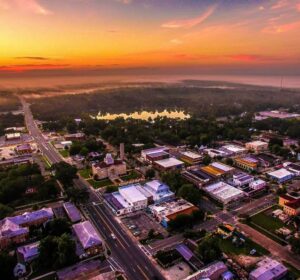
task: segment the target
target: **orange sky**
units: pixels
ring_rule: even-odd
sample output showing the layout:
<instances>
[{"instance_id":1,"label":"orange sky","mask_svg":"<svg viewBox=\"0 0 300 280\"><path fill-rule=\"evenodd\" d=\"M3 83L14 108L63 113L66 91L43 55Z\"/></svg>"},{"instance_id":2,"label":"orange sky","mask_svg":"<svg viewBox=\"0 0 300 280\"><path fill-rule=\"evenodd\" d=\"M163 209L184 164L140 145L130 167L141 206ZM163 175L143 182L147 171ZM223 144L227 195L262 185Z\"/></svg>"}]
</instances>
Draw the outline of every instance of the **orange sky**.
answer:
<instances>
[{"instance_id":1,"label":"orange sky","mask_svg":"<svg viewBox=\"0 0 300 280\"><path fill-rule=\"evenodd\" d=\"M256 68L261 66L276 67L285 67L299 65L300 59L300 0L250 0L209 0L77 0L0 0L0 73L27 71L34 69L43 70L120 68L141 67L191 67L212 65L216 67L242 65Z\"/></svg>"}]
</instances>

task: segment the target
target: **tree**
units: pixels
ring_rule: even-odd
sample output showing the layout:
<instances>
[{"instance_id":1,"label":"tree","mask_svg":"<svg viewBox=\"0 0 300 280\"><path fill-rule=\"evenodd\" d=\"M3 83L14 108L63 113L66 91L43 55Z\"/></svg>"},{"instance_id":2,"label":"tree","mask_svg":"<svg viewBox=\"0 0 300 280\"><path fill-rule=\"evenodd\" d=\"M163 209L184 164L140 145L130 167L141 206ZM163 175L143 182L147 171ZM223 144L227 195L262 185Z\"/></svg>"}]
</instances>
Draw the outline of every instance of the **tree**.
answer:
<instances>
[{"instance_id":1,"label":"tree","mask_svg":"<svg viewBox=\"0 0 300 280\"><path fill-rule=\"evenodd\" d=\"M176 216L176 218L169 221L168 226L170 230L177 230L181 231L185 229L186 228L191 228L193 225L193 217L190 215L184 214L180 214Z\"/></svg>"},{"instance_id":2,"label":"tree","mask_svg":"<svg viewBox=\"0 0 300 280\"><path fill-rule=\"evenodd\" d=\"M201 198L201 194L199 189L195 188L192 184L183 184L178 191L178 196L179 196L196 205L198 204Z\"/></svg>"},{"instance_id":3,"label":"tree","mask_svg":"<svg viewBox=\"0 0 300 280\"><path fill-rule=\"evenodd\" d=\"M65 233L71 234L71 224L66 219L62 218L55 218L57 219L50 220L50 221L46 223L44 232L45 232L46 235L59 236L63 235Z\"/></svg>"},{"instance_id":4,"label":"tree","mask_svg":"<svg viewBox=\"0 0 300 280\"><path fill-rule=\"evenodd\" d=\"M77 258L76 253L76 245L74 240L70 238L71 237L67 234L63 234L57 241L58 255L58 266L61 267L71 265L76 262Z\"/></svg>"},{"instance_id":5,"label":"tree","mask_svg":"<svg viewBox=\"0 0 300 280\"><path fill-rule=\"evenodd\" d=\"M75 204L82 204L87 202L89 198L89 194L87 190L85 189L76 189L73 187L69 187L71 188L68 188L66 192L67 192L67 197L68 195L69 200Z\"/></svg>"},{"instance_id":6,"label":"tree","mask_svg":"<svg viewBox=\"0 0 300 280\"><path fill-rule=\"evenodd\" d=\"M14 209L6 205L0 203L0 220L3 219L8 216L12 214L14 210Z\"/></svg>"},{"instance_id":7,"label":"tree","mask_svg":"<svg viewBox=\"0 0 300 280\"><path fill-rule=\"evenodd\" d=\"M52 179L50 179L38 187L38 195L39 199L43 200L44 199L54 198L57 197L59 191L56 184L56 181Z\"/></svg>"},{"instance_id":8,"label":"tree","mask_svg":"<svg viewBox=\"0 0 300 280\"><path fill-rule=\"evenodd\" d=\"M209 165L212 161L211 157L209 155L205 155L202 161L204 165Z\"/></svg>"},{"instance_id":9,"label":"tree","mask_svg":"<svg viewBox=\"0 0 300 280\"><path fill-rule=\"evenodd\" d=\"M172 191L177 192L179 189L185 182L182 177L180 173L181 172L175 171L170 171L172 172L167 172L162 175L162 181L168 185L171 189Z\"/></svg>"},{"instance_id":10,"label":"tree","mask_svg":"<svg viewBox=\"0 0 300 280\"><path fill-rule=\"evenodd\" d=\"M272 137L274 138L270 138L268 146L270 147L268 148L270 148L275 145L277 145L281 147L283 146L283 140L278 138Z\"/></svg>"},{"instance_id":11,"label":"tree","mask_svg":"<svg viewBox=\"0 0 300 280\"><path fill-rule=\"evenodd\" d=\"M297 254L300 254L300 238L292 238L290 242L291 247L292 251L293 252Z\"/></svg>"},{"instance_id":12,"label":"tree","mask_svg":"<svg viewBox=\"0 0 300 280\"><path fill-rule=\"evenodd\" d=\"M146 179L152 179L155 175L155 170L151 168L152 169L148 169L145 174Z\"/></svg>"},{"instance_id":13,"label":"tree","mask_svg":"<svg viewBox=\"0 0 300 280\"><path fill-rule=\"evenodd\" d=\"M57 258L57 244L56 237L51 236L49 235L40 241L39 248L39 253L38 262L41 267L48 268L53 268Z\"/></svg>"},{"instance_id":14,"label":"tree","mask_svg":"<svg viewBox=\"0 0 300 280\"><path fill-rule=\"evenodd\" d=\"M73 179L77 178L77 168L67 163L62 161L63 162L55 163L52 167L55 172L55 175L56 179L60 181L65 187L69 187L73 185Z\"/></svg>"},{"instance_id":15,"label":"tree","mask_svg":"<svg viewBox=\"0 0 300 280\"><path fill-rule=\"evenodd\" d=\"M118 191L118 186L110 185L111 186L107 186L105 191L106 193L110 193Z\"/></svg>"},{"instance_id":16,"label":"tree","mask_svg":"<svg viewBox=\"0 0 300 280\"><path fill-rule=\"evenodd\" d=\"M13 274L13 270L15 266L17 263L17 261L15 257L11 256L6 252L1 252L0 255L0 271L1 279L10 280L16 279L15 278Z\"/></svg>"},{"instance_id":17,"label":"tree","mask_svg":"<svg viewBox=\"0 0 300 280\"><path fill-rule=\"evenodd\" d=\"M210 235L202 240L196 249L196 253L199 258L205 263L209 263L216 260L220 258L222 254L222 252L219 246L219 241L217 237L212 235Z\"/></svg>"}]
</instances>

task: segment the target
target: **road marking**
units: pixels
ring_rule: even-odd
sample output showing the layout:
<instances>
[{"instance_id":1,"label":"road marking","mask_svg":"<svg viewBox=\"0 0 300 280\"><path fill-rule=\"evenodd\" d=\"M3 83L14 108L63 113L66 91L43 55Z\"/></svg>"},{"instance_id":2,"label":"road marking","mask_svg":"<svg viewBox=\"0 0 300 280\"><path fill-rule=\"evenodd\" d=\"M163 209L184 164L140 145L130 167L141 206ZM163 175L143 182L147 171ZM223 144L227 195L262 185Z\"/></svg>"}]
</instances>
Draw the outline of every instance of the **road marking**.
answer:
<instances>
[{"instance_id":1,"label":"road marking","mask_svg":"<svg viewBox=\"0 0 300 280\"><path fill-rule=\"evenodd\" d=\"M138 268L143 275L146 279L150 279L148 277L143 270L138 264L137 266Z\"/></svg>"}]
</instances>

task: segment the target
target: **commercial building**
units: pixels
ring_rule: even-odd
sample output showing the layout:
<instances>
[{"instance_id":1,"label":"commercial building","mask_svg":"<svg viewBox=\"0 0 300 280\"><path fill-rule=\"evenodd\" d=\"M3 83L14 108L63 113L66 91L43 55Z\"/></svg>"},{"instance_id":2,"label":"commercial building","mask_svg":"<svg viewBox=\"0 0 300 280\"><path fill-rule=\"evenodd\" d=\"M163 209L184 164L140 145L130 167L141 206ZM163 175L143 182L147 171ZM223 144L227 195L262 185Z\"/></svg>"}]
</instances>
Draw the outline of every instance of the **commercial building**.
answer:
<instances>
[{"instance_id":1,"label":"commercial building","mask_svg":"<svg viewBox=\"0 0 300 280\"><path fill-rule=\"evenodd\" d=\"M93 176L97 177L97 179L114 178L123 175L125 175L127 171L125 162L120 160L114 160L111 154L107 154L103 162L92 164L92 172Z\"/></svg>"},{"instance_id":2,"label":"commercial building","mask_svg":"<svg viewBox=\"0 0 300 280\"><path fill-rule=\"evenodd\" d=\"M146 157L147 161L148 161L152 163L155 161L157 161L169 158L170 157L169 153L162 151L161 152L151 153L146 155Z\"/></svg>"},{"instance_id":3,"label":"commercial building","mask_svg":"<svg viewBox=\"0 0 300 280\"><path fill-rule=\"evenodd\" d=\"M72 144L72 141L61 141L60 144L60 146L64 149L70 148Z\"/></svg>"},{"instance_id":4,"label":"commercial building","mask_svg":"<svg viewBox=\"0 0 300 280\"><path fill-rule=\"evenodd\" d=\"M163 203L159 205L153 205L149 206L149 208L154 217L165 227L167 228L168 226L169 221L174 219L180 214L185 214L189 215L193 213L193 211L195 211L199 209L191 203L183 199L179 199L179 200L167 202Z\"/></svg>"},{"instance_id":5,"label":"commercial building","mask_svg":"<svg viewBox=\"0 0 300 280\"><path fill-rule=\"evenodd\" d=\"M169 201L175 198L175 196L174 192L170 191L170 187L163 183L158 180L153 180L148 182L143 186L143 188L142 189L151 194L153 202L156 204L159 204L164 202Z\"/></svg>"},{"instance_id":6,"label":"commercial building","mask_svg":"<svg viewBox=\"0 0 300 280\"><path fill-rule=\"evenodd\" d=\"M293 172L296 176L300 176L300 164L298 163L299 164L295 163L292 163L288 165L287 168L289 171Z\"/></svg>"},{"instance_id":7,"label":"commercial building","mask_svg":"<svg viewBox=\"0 0 300 280\"><path fill-rule=\"evenodd\" d=\"M15 150L16 154L21 155L31 154L32 153L32 149L30 144L26 143L27 144L22 144L15 147Z\"/></svg>"},{"instance_id":8,"label":"commercial building","mask_svg":"<svg viewBox=\"0 0 300 280\"><path fill-rule=\"evenodd\" d=\"M256 153L263 151L268 149L268 143L261 141L257 140L259 141L254 141L246 143L245 145L246 149L247 149Z\"/></svg>"},{"instance_id":9,"label":"commercial building","mask_svg":"<svg viewBox=\"0 0 300 280\"><path fill-rule=\"evenodd\" d=\"M165 159L153 162L153 166L157 169L163 171L167 171L179 169L183 167L185 163L175 158L168 158L166 159Z\"/></svg>"},{"instance_id":10,"label":"commercial building","mask_svg":"<svg viewBox=\"0 0 300 280\"><path fill-rule=\"evenodd\" d=\"M239 157L234 159L234 164L238 167L247 171L252 171L257 170L259 162L256 158L250 156L246 156L244 157Z\"/></svg>"},{"instance_id":11,"label":"commercial building","mask_svg":"<svg viewBox=\"0 0 300 280\"><path fill-rule=\"evenodd\" d=\"M147 149L141 151L141 157L145 160L147 160L147 156L150 156L152 154L161 153L163 152L168 153L169 150L170 149L164 146L159 146L161 147L158 147Z\"/></svg>"},{"instance_id":12,"label":"commercial building","mask_svg":"<svg viewBox=\"0 0 300 280\"><path fill-rule=\"evenodd\" d=\"M78 223L73 225L72 227L76 236L80 243L86 255L90 256L98 254L103 252L103 246L102 241L98 233L90 221L83 221L85 222Z\"/></svg>"},{"instance_id":13,"label":"commercial building","mask_svg":"<svg viewBox=\"0 0 300 280\"><path fill-rule=\"evenodd\" d=\"M300 198L298 197L293 196L289 194L284 194L279 196L279 205L283 207L283 211L288 215L291 216L295 216L299 214L300 214Z\"/></svg>"},{"instance_id":14,"label":"commercial building","mask_svg":"<svg viewBox=\"0 0 300 280\"><path fill-rule=\"evenodd\" d=\"M208 186L204 188L204 191L209 194L212 198L225 205L231 203L244 197L245 193L243 191L236 188L224 182L219 182Z\"/></svg>"},{"instance_id":15,"label":"commercial building","mask_svg":"<svg viewBox=\"0 0 300 280\"><path fill-rule=\"evenodd\" d=\"M80 132L79 133L69 134L65 135L64 137L66 141L80 141L85 139L85 134Z\"/></svg>"},{"instance_id":16,"label":"commercial building","mask_svg":"<svg viewBox=\"0 0 300 280\"><path fill-rule=\"evenodd\" d=\"M228 152L220 149L206 148L208 149L204 149L204 153L208 155L212 158L217 158L215 157L221 158L226 157L230 154Z\"/></svg>"},{"instance_id":17,"label":"commercial building","mask_svg":"<svg viewBox=\"0 0 300 280\"><path fill-rule=\"evenodd\" d=\"M21 138L21 133L17 132L13 133L9 133L5 134L5 138L7 141L16 140L20 140Z\"/></svg>"},{"instance_id":18,"label":"commercial building","mask_svg":"<svg viewBox=\"0 0 300 280\"><path fill-rule=\"evenodd\" d=\"M227 154L231 156L240 155L247 153L247 149L241 146L236 145L232 144L230 144L222 146L222 150L226 152L227 152Z\"/></svg>"},{"instance_id":19,"label":"commercial building","mask_svg":"<svg viewBox=\"0 0 300 280\"><path fill-rule=\"evenodd\" d=\"M16 216L12 217L8 217L0 221L0 249L5 248L11 244L18 244L26 241L29 235L29 226L38 226L53 218L53 212L51 208L42 208L42 209L29 213L27 212L21 215Z\"/></svg>"},{"instance_id":20,"label":"commercial building","mask_svg":"<svg viewBox=\"0 0 300 280\"><path fill-rule=\"evenodd\" d=\"M223 172L225 173L223 174L232 174L234 172L235 168L231 166L224 164L220 162L214 162L210 164L211 167L212 165L212 167L222 171Z\"/></svg>"},{"instance_id":21,"label":"commercial building","mask_svg":"<svg viewBox=\"0 0 300 280\"><path fill-rule=\"evenodd\" d=\"M274 110L272 111L263 111L258 113L255 118L258 120L260 120L270 118L288 119L295 118L299 118L300 116L299 114L294 113L290 113L283 111Z\"/></svg>"},{"instance_id":22,"label":"commercial building","mask_svg":"<svg viewBox=\"0 0 300 280\"><path fill-rule=\"evenodd\" d=\"M18 247L16 251L18 256L19 261L23 263L28 263L32 261L38 257L39 255L39 246L40 242L35 242L33 243Z\"/></svg>"},{"instance_id":23,"label":"commercial building","mask_svg":"<svg viewBox=\"0 0 300 280\"><path fill-rule=\"evenodd\" d=\"M199 154L194 152L189 151L185 151L180 153L180 158L181 160L190 164L197 164L201 162L202 158L203 157Z\"/></svg>"},{"instance_id":24,"label":"commercial building","mask_svg":"<svg viewBox=\"0 0 300 280\"><path fill-rule=\"evenodd\" d=\"M0 166L3 167L7 167L15 165L25 164L29 163L33 163L33 159L31 155L22 155L24 156L20 156L4 160L0 161Z\"/></svg>"},{"instance_id":25,"label":"commercial building","mask_svg":"<svg viewBox=\"0 0 300 280\"><path fill-rule=\"evenodd\" d=\"M261 154L257 154L256 157L259 161L259 165L263 167L270 167L275 165L279 163L280 161L274 155L265 153L259 153Z\"/></svg>"},{"instance_id":26,"label":"commercial building","mask_svg":"<svg viewBox=\"0 0 300 280\"><path fill-rule=\"evenodd\" d=\"M257 263L257 268L251 272L249 276L249 280L275 280L280 279L288 273L288 269L282 264L276 260L267 257L267 258L264 259Z\"/></svg>"},{"instance_id":27,"label":"commercial building","mask_svg":"<svg viewBox=\"0 0 300 280\"><path fill-rule=\"evenodd\" d=\"M278 183L282 183L291 179L294 177L294 176L295 175L286 169L283 168L276 170L272 172L267 173L269 177L273 180L277 181Z\"/></svg>"},{"instance_id":28,"label":"commercial building","mask_svg":"<svg viewBox=\"0 0 300 280\"><path fill-rule=\"evenodd\" d=\"M73 203L69 202L65 202L63 205L63 207L68 217L72 223L75 223L81 221L82 218L80 213L76 206Z\"/></svg>"},{"instance_id":29,"label":"commercial building","mask_svg":"<svg viewBox=\"0 0 300 280\"><path fill-rule=\"evenodd\" d=\"M234 186L239 187L241 187L249 184L254 181L254 177L250 175L243 172L239 172L239 173L234 174L232 178L232 183L233 181Z\"/></svg>"},{"instance_id":30,"label":"commercial building","mask_svg":"<svg viewBox=\"0 0 300 280\"><path fill-rule=\"evenodd\" d=\"M202 171L200 166L193 166L188 168L186 168L188 169L182 172L182 176L190 182L194 184L198 187L201 187L210 182L214 179L214 178L205 172Z\"/></svg>"}]
</instances>

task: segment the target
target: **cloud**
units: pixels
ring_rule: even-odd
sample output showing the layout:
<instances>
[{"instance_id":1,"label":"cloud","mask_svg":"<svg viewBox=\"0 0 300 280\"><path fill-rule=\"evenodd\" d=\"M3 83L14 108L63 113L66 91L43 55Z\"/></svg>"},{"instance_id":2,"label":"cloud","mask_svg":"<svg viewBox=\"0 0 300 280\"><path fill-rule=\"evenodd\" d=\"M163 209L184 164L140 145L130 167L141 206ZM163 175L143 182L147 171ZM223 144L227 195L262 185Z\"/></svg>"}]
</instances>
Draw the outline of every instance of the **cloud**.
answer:
<instances>
[{"instance_id":1,"label":"cloud","mask_svg":"<svg viewBox=\"0 0 300 280\"><path fill-rule=\"evenodd\" d=\"M34 60L48 60L51 58L36 56L25 56L21 57L15 57L15 59L19 59Z\"/></svg>"},{"instance_id":2,"label":"cloud","mask_svg":"<svg viewBox=\"0 0 300 280\"><path fill-rule=\"evenodd\" d=\"M161 27L166 28L176 29L177 28L190 28L202 23L212 15L217 7L217 5L215 5L210 7L205 11L205 12L198 17L194 18L187 19L181 20L175 20L167 22L162 24Z\"/></svg>"},{"instance_id":3,"label":"cloud","mask_svg":"<svg viewBox=\"0 0 300 280\"><path fill-rule=\"evenodd\" d=\"M40 4L39 0L0 0L0 9L9 10L15 10L15 9L19 10L33 13L41 15L48 15L52 14L52 12L42 5Z\"/></svg>"},{"instance_id":4,"label":"cloud","mask_svg":"<svg viewBox=\"0 0 300 280\"><path fill-rule=\"evenodd\" d=\"M289 1L287 0L278 0L276 3L271 6L271 9L275 10L277 9L281 9L288 6L289 5Z\"/></svg>"},{"instance_id":5,"label":"cloud","mask_svg":"<svg viewBox=\"0 0 300 280\"><path fill-rule=\"evenodd\" d=\"M175 45L181 45L183 42L180 40L175 38L175 39L170 40L170 44L171 43Z\"/></svg>"},{"instance_id":6,"label":"cloud","mask_svg":"<svg viewBox=\"0 0 300 280\"><path fill-rule=\"evenodd\" d=\"M262 30L263 33L278 34L288 32L293 30L298 29L300 28L300 21L295 21L293 22L288 23L276 24L274 23L267 26Z\"/></svg>"},{"instance_id":7,"label":"cloud","mask_svg":"<svg viewBox=\"0 0 300 280\"><path fill-rule=\"evenodd\" d=\"M297 9L300 13L300 1L296 6Z\"/></svg>"},{"instance_id":8,"label":"cloud","mask_svg":"<svg viewBox=\"0 0 300 280\"><path fill-rule=\"evenodd\" d=\"M132 0L116 0L117 2L127 5L132 3Z\"/></svg>"}]
</instances>

